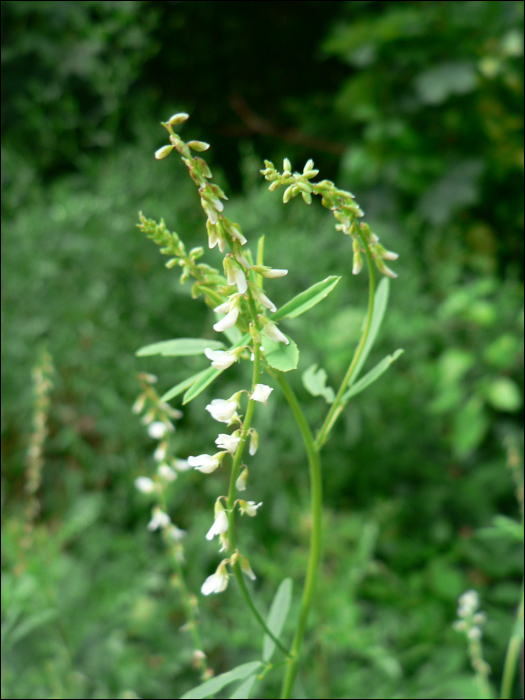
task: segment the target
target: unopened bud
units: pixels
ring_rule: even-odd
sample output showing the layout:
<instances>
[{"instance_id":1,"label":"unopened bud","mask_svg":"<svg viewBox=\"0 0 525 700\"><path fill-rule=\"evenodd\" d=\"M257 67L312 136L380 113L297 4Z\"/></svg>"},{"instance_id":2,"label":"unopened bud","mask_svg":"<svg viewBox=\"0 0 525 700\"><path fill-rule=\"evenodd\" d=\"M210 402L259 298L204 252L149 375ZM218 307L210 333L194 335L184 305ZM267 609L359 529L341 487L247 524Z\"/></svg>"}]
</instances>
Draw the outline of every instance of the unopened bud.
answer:
<instances>
[{"instance_id":1,"label":"unopened bud","mask_svg":"<svg viewBox=\"0 0 525 700\"><path fill-rule=\"evenodd\" d=\"M206 143L207 142L197 141L194 140L186 143L187 146L191 148L193 150L198 152L202 152L207 150L210 148L210 144Z\"/></svg>"},{"instance_id":2,"label":"unopened bud","mask_svg":"<svg viewBox=\"0 0 525 700\"><path fill-rule=\"evenodd\" d=\"M173 145L166 145L159 149L155 152L155 158L159 160L163 159L170 155L174 147Z\"/></svg>"},{"instance_id":3,"label":"unopened bud","mask_svg":"<svg viewBox=\"0 0 525 700\"><path fill-rule=\"evenodd\" d=\"M189 118L189 114L182 112L184 113L179 113L175 114L168 120L168 124L172 125L172 126L180 124L184 122Z\"/></svg>"}]
</instances>

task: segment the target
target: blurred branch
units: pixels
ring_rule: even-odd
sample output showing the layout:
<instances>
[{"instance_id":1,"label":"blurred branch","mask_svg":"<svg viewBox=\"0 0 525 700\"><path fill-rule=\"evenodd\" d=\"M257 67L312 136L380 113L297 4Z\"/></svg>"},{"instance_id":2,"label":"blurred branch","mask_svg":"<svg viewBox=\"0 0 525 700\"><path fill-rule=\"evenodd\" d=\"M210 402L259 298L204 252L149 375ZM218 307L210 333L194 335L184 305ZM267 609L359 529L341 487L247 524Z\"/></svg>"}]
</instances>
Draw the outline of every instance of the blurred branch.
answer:
<instances>
[{"instance_id":1,"label":"blurred branch","mask_svg":"<svg viewBox=\"0 0 525 700\"><path fill-rule=\"evenodd\" d=\"M344 143L327 141L323 139L311 136L297 129L290 129L276 125L255 112L251 108L240 94L236 93L230 97L230 104L233 110L242 121L244 125L225 125L219 131L224 135L235 137L245 137L260 134L267 136L272 136L286 142L337 155L341 155L348 146Z\"/></svg>"}]
</instances>

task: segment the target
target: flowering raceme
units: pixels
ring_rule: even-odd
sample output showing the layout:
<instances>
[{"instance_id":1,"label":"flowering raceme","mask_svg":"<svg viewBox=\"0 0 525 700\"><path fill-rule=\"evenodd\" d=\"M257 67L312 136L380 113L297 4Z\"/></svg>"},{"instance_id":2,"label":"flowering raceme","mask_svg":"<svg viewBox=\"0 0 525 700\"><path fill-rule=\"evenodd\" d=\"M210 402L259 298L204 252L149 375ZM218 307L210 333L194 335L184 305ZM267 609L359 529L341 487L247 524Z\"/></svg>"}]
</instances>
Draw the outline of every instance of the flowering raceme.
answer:
<instances>
[{"instance_id":1,"label":"flowering raceme","mask_svg":"<svg viewBox=\"0 0 525 700\"><path fill-rule=\"evenodd\" d=\"M164 539L176 547L174 562L182 563L182 531L174 525L166 511L166 490L180 487L178 475L190 470L212 475L223 464L231 469L226 493L216 497L213 522L204 536L210 543L218 536L219 550L228 554L200 587L204 596L224 592L232 572L249 607L266 634L287 658L282 698L290 698L309 606L314 596L315 572L319 563L319 544L321 536L320 450L349 399L382 374L401 353L401 349L384 360L364 378L355 383L379 326L373 318L376 297L383 312L388 294L387 279L375 288L374 268L387 278L396 276L385 264L398 256L384 248L366 223L358 221L364 215L351 194L338 189L328 180L314 182L318 172L310 159L301 173L292 171L291 162L285 158L281 174L269 160L262 171L271 192L284 186L284 204L299 195L309 205L316 194L336 219L336 229L351 239L353 254L353 274L361 272L365 258L370 276L370 302L358 347L338 391L326 385L327 371L314 365L303 374L303 384L313 396L323 396L329 405L327 415L315 438L285 375L298 367L299 351L295 342L277 324L310 310L333 290L341 278L332 275L292 298L279 311L265 291L289 271L264 264L264 235L252 249L238 224L227 218L224 202L228 199L220 187L212 181L212 171L200 154L210 148L206 142L191 140L185 143L174 128L189 119L187 113L178 113L162 124L169 134L169 144L158 149L154 157L160 161L177 152L196 186L205 218L208 247L222 253L222 271L198 261L205 251L201 246L188 251L177 233L140 215L141 227L168 257L167 268L181 267L181 284L193 277L192 298L201 297L212 311L222 315L213 325L213 331L222 334L220 340L179 338L145 347L138 355L204 355L212 365L176 385L159 400L150 386L157 378L142 374L147 387L132 408L138 413L150 402L143 420L150 437L159 441L153 455L157 467L153 478L141 476L134 481L137 489L155 500L148 529L161 531ZM240 516L256 517L262 502L237 498L238 492L247 492L246 498L252 498L249 467L261 441L253 424L270 401L275 388L265 383L265 372L280 387L298 424L307 453L312 483L311 550L300 616L302 621L290 652L270 629L253 604L243 576L256 579L235 528ZM231 432L221 432L214 442L219 451L210 455L202 445L198 454L182 459L171 454L175 427L171 420L182 415L165 402L183 393L183 404L188 404L225 371L230 382L242 374L229 368L243 360L248 361L252 379L228 399L212 398L205 408L212 419L231 428ZM202 665L203 679L208 672L199 640L195 642L194 658ZM187 600L186 608L195 640L199 637L191 617L191 603ZM212 484L222 483L220 478L213 478ZM177 577L183 577L179 566Z\"/></svg>"}]
</instances>

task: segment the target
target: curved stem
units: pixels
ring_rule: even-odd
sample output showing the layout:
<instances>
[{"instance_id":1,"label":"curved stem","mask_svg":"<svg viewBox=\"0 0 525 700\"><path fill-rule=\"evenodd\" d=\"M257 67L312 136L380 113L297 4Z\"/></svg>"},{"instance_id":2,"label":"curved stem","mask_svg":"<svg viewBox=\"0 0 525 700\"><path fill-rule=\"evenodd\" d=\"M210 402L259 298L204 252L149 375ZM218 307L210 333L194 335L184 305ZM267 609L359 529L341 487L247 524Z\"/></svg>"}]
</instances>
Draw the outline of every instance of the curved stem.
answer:
<instances>
[{"instance_id":1,"label":"curved stem","mask_svg":"<svg viewBox=\"0 0 525 700\"><path fill-rule=\"evenodd\" d=\"M367 341L370 330L374 307L375 281L375 270L373 260L366 242L361 235L364 245L369 275L369 293L368 306L365 324L358 346L338 391L334 401L329 410L321 428L319 430L315 440L315 446L318 450L324 445L333 426L338 417L343 410L345 405L342 401L343 395L354 378L354 372Z\"/></svg>"},{"instance_id":2,"label":"curved stem","mask_svg":"<svg viewBox=\"0 0 525 700\"><path fill-rule=\"evenodd\" d=\"M514 630L508 644L505 661L500 696L501 700L506 700L511 697L512 689L514 678L517 660L520 648L523 642L523 638ZM516 625L519 623L522 627L524 618L524 587L522 581L521 598L516 619Z\"/></svg>"},{"instance_id":3,"label":"curved stem","mask_svg":"<svg viewBox=\"0 0 525 700\"><path fill-rule=\"evenodd\" d=\"M320 459L311 431L294 393L281 372L274 374L289 404L300 430L307 451L310 470L312 522L312 529L310 539L310 550L306 577L301 606L299 621L290 652L292 657L288 662L280 698L290 698L294 681L296 676L300 650L305 632L307 620L314 592L316 575L320 559L322 514L322 484Z\"/></svg>"},{"instance_id":4,"label":"curved stem","mask_svg":"<svg viewBox=\"0 0 525 700\"><path fill-rule=\"evenodd\" d=\"M240 440L233 461L230 477L229 489L226 508L229 525L228 533L229 549L233 553L236 547L235 534L235 508L236 482L239 476L242 464L242 460L245 444L248 437L256 402L250 398L242 426ZM237 560L232 567L243 597L252 613L265 632L288 658L290 654L279 639L274 635L254 605L244 578L239 560ZM252 394L259 380L261 369L261 356L260 343L254 342L254 361L251 392ZM255 310L253 299L250 293L249 297L250 305Z\"/></svg>"}]
</instances>

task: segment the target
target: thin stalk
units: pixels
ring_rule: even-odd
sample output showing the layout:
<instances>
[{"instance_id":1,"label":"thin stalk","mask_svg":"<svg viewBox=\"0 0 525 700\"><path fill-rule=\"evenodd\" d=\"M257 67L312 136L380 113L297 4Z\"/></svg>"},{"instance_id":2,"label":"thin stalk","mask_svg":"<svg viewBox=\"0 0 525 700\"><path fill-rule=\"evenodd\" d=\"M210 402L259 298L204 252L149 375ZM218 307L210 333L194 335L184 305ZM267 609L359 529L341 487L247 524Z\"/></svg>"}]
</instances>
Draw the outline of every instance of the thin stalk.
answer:
<instances>
[{"instance_id":1,"label":"thin stalk","mask_svg":"<svg viewBox=\"0 0 525 700\"><path fill-rule=\"evenodd\" d=\"M307 620L313 597L317 570L319 565L321 544L322 508L322 483L320 458L311 431L294 393L281 372L274 374L289 404L302 435L307 452L310 472L311 492L312 527L310 539L310 551L298 625L290 652L292 658L288 660L286 671L281 693L281 698L285 699L290 698L294 681L296 676L300 651L305 632Z\"/></svg>"},{"instance_id":2,"label":"thin stalk","mask_svg":"<svg viewBox=\"0 0 525 700\"><path fill-rule=\"evenodd\" d=\"M501 700L508 700L511 696L517 661L520 649L523 642L523 637L519 634L515 628L509 641L507 649L504 667L500 696ZM521 598L516 619L516 625L523 626L524 616L524 587L522 581Z\"/></svg>"},{"instance_id":3,"label":"thin stalk","mask_svg":"<svg viewBox=\"0 0 525 700\"><path fill-rule=\"evenodd\" d=\"M194 649L197 651L203 651L203 647L198 625L195 615L189 592L185 583L183 570L179 556L182 551L180 543L175 544L168 535L164 532L164 539L170 551L171 558L174 564L177 575L177 585L181 593L182 601L187 621L187 627L191 633ZM197 659L198 666L200 670L202 679L205 679L208 668L206 658ZM164 488L159 493L159 503L163 510L167 513L167 506Z\"/></svg>"},{"instance_id":4,"label":"thin stalk","mask_svg":"<svg viewBox=\"0 0 525 700\"><path fill-rule=\"evenodd\" d=\"M239 443L234 458L230 476L229 490L226 509L229 525L228 533L229 549L233 553L236 547L235 534L235 508L236 482L240 473L244 448L249 433L256 402L250 398L244 419ZM257 621L278 647L288 658L290 653L272 632L254 605L244 579L239 559L232 567L242 594L249 608ZM260 343L254 341L254 361L251 394L259 381L261 370L261 356ZM255 308L251 294L249 294L250 307L255 318L256 317Z\"/></svg>"},{"instance_id":5,"label":"thin stalk","mask_svg":"<svg viewBox=\"0 0 525 700\"><path fill-rule=\"evenodd\" d=\"M375 282L375 269L371 254L365 240L362 238L364 245L369 275L369 293L368 306L365 324L358 346L338 391L334 401L329 410L321 428L319 430L315 440L315 446L318 451L324 445L333 426L338 417L343 410L345 405L342 401L342 397L352 380L354 379L353 374L366 343L370 330L374 306Z\"/></svg>"}]
</instances>

